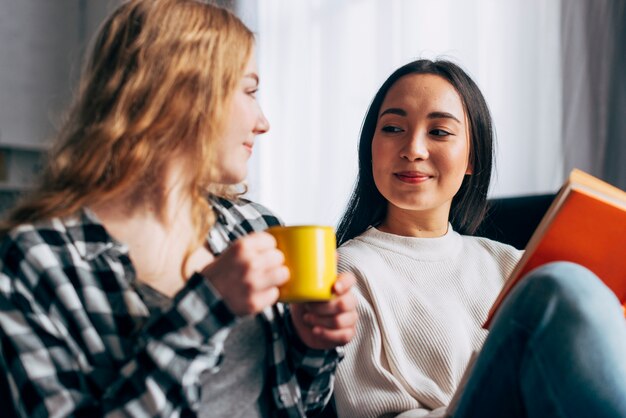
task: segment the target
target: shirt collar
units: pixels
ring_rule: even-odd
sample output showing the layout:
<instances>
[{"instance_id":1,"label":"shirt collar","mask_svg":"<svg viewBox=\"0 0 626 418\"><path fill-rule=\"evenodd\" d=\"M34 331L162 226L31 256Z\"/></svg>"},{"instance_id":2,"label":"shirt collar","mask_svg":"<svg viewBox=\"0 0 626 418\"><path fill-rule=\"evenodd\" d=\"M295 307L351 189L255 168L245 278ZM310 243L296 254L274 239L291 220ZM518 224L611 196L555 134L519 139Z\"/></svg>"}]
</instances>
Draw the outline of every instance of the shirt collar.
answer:
<instances>
[{"instance_id":1,"label":"shirt collar","mask_svg":"<svg viewBox=\"0 0 626 418\"><path fill-rule=\"evenodd\" d=\"M82 208L75 216L67 217L62 220L69 236L81 257L86 260L92 260L105 252L112 251L119 254L128 254L128 247L113 238L106 230L94 212L87 208Z\"/></svg>"}]
</instances>

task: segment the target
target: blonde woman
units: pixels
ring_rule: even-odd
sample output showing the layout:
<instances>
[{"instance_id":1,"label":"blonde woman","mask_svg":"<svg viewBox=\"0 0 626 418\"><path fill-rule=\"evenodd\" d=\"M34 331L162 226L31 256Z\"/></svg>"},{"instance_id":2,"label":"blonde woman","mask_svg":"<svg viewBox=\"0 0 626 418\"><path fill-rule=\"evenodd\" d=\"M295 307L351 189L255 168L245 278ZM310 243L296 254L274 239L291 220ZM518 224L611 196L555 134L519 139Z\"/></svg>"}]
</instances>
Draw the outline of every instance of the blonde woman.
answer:
<instances>
[{"instance_id":1,"label":"blonde woman","mask_svg":"<svg viewBox=\"0 0 626 418\"><path fill-rule=\"evenodd\" d=\"M330 396L335 368L341 356L335 348L348 342L354 332L355 304L349 290L355 278L342 274L334 286L336 298L331 302L287 307L277 303L278 287L288 279L288 271L271 235L260 231L280 221L264 207L237 197L231 187L244 181L256 136L270 128L255 98L259 80L254 59L252 33L230 12L195 0L136 0L121 5L101 28L82 78L79 94L60 133L39 188L11 212L3 227L0 251L0 328L1 346L15 407L20 416L159 416L298 417L322 408Z\"/></svg>"}]
</instances>

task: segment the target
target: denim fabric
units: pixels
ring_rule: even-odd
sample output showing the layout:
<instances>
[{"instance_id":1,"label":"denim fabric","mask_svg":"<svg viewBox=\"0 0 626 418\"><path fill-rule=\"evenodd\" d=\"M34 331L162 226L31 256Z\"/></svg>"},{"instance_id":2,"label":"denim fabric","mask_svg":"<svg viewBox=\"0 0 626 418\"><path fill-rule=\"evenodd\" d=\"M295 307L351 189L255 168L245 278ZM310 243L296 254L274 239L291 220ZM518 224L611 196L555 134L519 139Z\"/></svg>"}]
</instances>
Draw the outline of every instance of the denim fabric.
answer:
<instances>
[{"instance_id":1,"label":"denim fabric","mask_svg":"<svg viewBox=\"0 0 626 418\"><path fill-rule=\"evenodd\" d=\"M614 294L589 270L571 263L561 262L546 265L536 270L518 284L501 307L493 322L489 335L471 371L453 414L454 418L513 418L520 417L539 418L584 417L603 418L626 417L626 324L622 308Z\"/></svg>"}]
</instances>

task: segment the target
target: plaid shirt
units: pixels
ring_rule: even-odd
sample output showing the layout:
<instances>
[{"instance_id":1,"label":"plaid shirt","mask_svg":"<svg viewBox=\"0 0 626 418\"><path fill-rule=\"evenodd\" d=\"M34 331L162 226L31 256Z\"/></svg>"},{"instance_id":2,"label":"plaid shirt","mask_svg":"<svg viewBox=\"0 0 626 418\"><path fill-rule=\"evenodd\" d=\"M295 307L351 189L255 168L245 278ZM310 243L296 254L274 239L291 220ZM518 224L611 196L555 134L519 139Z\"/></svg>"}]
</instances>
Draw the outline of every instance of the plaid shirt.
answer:
<instances>
[{"instance_id":1,"label":"plaid shirt","mask_svg":"<svg viewBox=\"0 0 626 418\"><path fill-rule=\"evenodd\" d=\"M134 278L135 274L126 247L110 236L92 213L85 209L75 216L19 226L3 239L0 248L0 343L14 402L21 416L194 416L200 400L200 374L219 368L223 352L223 343L237 320L207 280L195 273L163 312L150 312ZM321 409L330 397L336 365L341 357L337 350L321 351L308 349L297 337L291 324L288 307L278 304L263 311L268 344L267 352L266 391L270 399L272 417L304 417L306 413ZM219 220L209 234L208 243L213 253L218 254L238 237L279 223L278 219L262 206L243 200L233 202L214 198L212 202Z\"/></svg>"}]
</instances>

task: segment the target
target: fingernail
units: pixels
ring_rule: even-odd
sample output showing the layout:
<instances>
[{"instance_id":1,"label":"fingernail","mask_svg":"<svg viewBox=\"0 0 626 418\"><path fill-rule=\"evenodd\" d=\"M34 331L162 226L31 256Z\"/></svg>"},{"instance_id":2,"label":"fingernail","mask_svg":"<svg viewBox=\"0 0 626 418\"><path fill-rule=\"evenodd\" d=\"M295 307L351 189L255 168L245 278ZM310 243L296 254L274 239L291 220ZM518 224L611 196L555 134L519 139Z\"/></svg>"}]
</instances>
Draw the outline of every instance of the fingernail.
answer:
<instances>
[{"instance_id":1,"label":"fingernail","mask_svg":"<svg viewBox=\"0 0 626 418\"><path fill-rule=\"evenodd\" d=\"M342 282L338 282L335 284L335 288L336 292L342 292L344 290L344 286L343 286Z\"/></svg>"}]
</instances>

